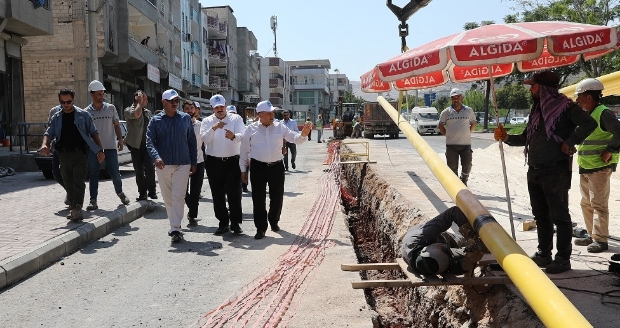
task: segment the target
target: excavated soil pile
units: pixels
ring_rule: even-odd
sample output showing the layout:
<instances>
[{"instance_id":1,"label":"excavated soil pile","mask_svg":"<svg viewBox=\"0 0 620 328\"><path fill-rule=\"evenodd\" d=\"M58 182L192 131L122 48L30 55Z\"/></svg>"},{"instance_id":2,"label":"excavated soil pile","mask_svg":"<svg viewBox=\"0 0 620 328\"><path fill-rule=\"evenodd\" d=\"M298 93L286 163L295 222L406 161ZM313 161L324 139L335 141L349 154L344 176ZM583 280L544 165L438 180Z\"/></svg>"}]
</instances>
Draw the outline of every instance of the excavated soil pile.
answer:
<instances>
[{"instance_id":1,"label":"excavated soil pile","mask_svg":"<svg viewBox=\"0 0 620 328\"><path fill-rule=\"evenodd\" d=\"M373 322L375 327L512 327L544 327L527 304L506 287L502 285L493 287L449 286L406 288L377 288L364 290L368 304L378 313ZM395 262L396 257L400 257L400 240L410 226L430 219L408 200L372 171L368 164L343 164L342 177L342 201L353 240L359 263L378 263ZM407 279L400 271L361 271L361 279Z\"/></svg>"}]
</instances>

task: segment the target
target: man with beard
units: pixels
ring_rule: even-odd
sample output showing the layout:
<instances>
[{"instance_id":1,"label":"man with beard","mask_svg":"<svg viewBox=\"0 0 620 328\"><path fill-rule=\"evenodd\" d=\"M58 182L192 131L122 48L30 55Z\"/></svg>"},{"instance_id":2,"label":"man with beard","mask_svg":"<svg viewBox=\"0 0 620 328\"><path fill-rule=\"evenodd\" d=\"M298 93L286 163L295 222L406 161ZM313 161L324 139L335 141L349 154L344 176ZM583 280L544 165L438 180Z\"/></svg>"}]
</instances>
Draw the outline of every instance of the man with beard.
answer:
<instances>
[{"instance_id":1,"label":"man with beard","mask_svg":"<svg viewBox=\"0 0 620 328\"><path fill-rule=\"evenodd\" d=\"M575 151L575 147L588 137L597 126L596 121L576 104L558 91L560 79L556 74L550 71L544 71L535 74L523 83L529 85L533 101L529 122L524 132L518 135L508 135L501 124L495 129L494 138L511 146L526 146L524 151L529 167L527 174L527 181L532 211L537 224L538 242L538 250L531 258L539 267L546 267L546 272L554 274L563 272L571 269L570 258L571 253L572 223L568 205L568 191L571 185L572 156ZM552 256L554 224L557 228L556 253L554 260Z\"/></svg>"}]
</instances>

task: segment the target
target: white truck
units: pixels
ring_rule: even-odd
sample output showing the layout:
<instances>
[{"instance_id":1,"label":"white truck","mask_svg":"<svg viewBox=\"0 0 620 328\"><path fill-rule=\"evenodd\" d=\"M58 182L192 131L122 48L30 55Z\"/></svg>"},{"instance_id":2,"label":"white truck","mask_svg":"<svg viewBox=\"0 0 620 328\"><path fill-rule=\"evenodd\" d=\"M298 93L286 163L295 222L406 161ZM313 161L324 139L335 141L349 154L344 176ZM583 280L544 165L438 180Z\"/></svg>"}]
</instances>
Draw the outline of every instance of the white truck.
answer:
<instances>
[{"instance_id":1,"label":"white truck","mask_svg":"<svg viewBox=\"0 0 620 328\"><path fill-rule=\"evenodd\" d=\"M412 126L420 135L428 133L433 134L437 133L438 135L440 132L438 127L439 121L439 114L436 108L432 107L415 107L411 109L410 123Z\"/></svg>"}]
</instances>

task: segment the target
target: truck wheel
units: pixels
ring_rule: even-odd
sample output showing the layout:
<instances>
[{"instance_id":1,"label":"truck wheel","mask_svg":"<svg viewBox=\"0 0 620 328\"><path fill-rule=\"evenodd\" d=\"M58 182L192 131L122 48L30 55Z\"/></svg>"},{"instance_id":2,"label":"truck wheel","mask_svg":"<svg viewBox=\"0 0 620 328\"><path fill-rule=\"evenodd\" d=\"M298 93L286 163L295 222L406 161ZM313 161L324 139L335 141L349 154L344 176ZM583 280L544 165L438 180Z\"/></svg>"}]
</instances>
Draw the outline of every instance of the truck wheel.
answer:
<instances>
[{"instance_id":1,"label":"truck wheel","mask_svg":"<svg viewBox=\"0 0 620 328\"><path fill-rule=\"evenodd\" d=\"M43 170L42 172L44 177L47 179L54 179L54 177L52 171L53 170Z\"/></svg>"}]
</instances>

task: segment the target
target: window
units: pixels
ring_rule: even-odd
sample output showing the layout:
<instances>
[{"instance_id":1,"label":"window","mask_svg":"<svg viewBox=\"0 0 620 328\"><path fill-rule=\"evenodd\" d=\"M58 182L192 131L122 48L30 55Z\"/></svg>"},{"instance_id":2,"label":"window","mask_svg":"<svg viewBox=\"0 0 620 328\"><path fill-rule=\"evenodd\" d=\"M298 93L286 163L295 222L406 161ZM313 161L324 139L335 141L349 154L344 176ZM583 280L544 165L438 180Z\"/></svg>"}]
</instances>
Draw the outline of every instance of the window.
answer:
<instances>
[{"instance_id":1,"label":"window","mask_svg":"<svg viewBox=\"0 0 620 328\"><path fill-rule=\"evenodd\" d=\"M314 98L314 91L297 91L296 94L297 95L297 99L296 104L301 105L312 105L315 103Z\"/></svg>"}]
</instances>

